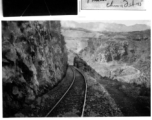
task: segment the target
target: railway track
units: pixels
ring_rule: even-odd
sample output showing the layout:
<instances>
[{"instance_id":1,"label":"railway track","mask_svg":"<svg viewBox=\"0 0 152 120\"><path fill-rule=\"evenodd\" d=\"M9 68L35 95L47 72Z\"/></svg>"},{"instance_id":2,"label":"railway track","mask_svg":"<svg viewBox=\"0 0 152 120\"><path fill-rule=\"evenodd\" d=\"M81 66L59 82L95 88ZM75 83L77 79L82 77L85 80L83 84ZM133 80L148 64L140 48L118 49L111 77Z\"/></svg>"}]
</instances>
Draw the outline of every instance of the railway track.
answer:
<instances>
[{"instance_id":1,"label":"railway track","mask_svg":"<svg viewBox=\"0 0 152 120\"><path fill-rule=\"evenodd\" d=\"M85 75L81 72L83 71L81 71L75 67L76 70L80 72L78 73L81 73L84 79L85 83L85 89L84 100L84 104L83 105L81 117L85 116L84 115L84 112L86 103L87 91L87 83Z\"/></svg>"},{"instance_id":2,"label":"railway track","mask_svg":"<svg viewBox=\"0 0 152 120\"><path fill-rule=\"evenodd\" d=\"M51 109L46 115L45 117L52 117L60 116L68 117L66 116L73 117L83 117L84 113L85 106L86 102L87 88L86 79L82 72L78 69L71 66L72 67L70 67L73 72L73 80L71 84L64 94L61 97Z\"/></svg>"}]
</instances>

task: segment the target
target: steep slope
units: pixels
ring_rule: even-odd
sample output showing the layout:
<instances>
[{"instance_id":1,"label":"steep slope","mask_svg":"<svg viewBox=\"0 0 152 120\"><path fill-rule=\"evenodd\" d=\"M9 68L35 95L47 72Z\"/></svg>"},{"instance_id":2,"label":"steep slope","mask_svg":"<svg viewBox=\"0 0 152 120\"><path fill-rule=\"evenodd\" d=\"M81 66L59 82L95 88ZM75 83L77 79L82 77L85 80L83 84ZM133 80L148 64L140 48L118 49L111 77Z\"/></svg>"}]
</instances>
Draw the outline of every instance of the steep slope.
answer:
<instances>
[{"instance_id":1,"label":"steep slope","mask_svg":"<svg viewBox=\"0 0 152 120\"><path fill-rule=\"evenodd\" d=\"M67 49L73 50L73 51L77 53L85 47L86 47L88 39L93 37L97 37L101 35L101 33L96 33L85 29L79 28L74 29L76 28L66 28L62 26L62 30L61 30L63 35L65 39Z\"/></svg>"},{"instance_id":2,"label":"steep slope","mask_svg":"<svg viewBox=\"0 0 152 120\"><path fill-rule=\"evenodd\" d=\"M65 39L66 45L67 50L68 48L68 63L71 65L73 65L73 60L76 55L76 53L78 53L86 47L87 47L88 43L87 41L91 38L98 38L101 34L102 36L102 33L94 32L84 29L80 28L66 28L62 26L61 32Z\"/></svg>"},{"instance_id":3,"label":"steep slope","mask_svg":"<svg viewBox=\"0 0 152 120\"><path fill-rule=\"evenodd\" d=\"M83 60L79 57L78 56L74 58L74 65L85 73L87 79L88 87L88 91L87 95L88 100L86 104L86 116L121 116L119 115L128 116L150 116L150 92L150 88L148 88L143 85L132 84L115 80L117 79L113 80L110 78L101 76L98 72L97 74L96 69L94 69L90 66Z\"/></svg>"},{"instance_id":4,"label":"steep slope","mask_svg":"<svg viewBox=\"0 0 152 120\"><path fill-rule=\"evenodd\" d=\"M135 32L123 33L116 33L106 32L98 38L92 38L88 41L88 45L85 49L80 52L80 56L85 60L86 60L88 64L99 72L102 76L106 76L113 79L117 79L117 80L131 83L144 84L149 87L150 87L150 67L149 69L150 63L150 30L146 30L148 31Z\"/></svg>"},{"instance_id":5,"label":"steep slope","mask_svg":"<svg viewBox=\"0 0 152 120\"><path fill-rule=\"evenodd\" d=\"M94 31L97 26L91 26L91 24L85 23L80 24L75 22L70 23L66 22L65 30L63 35L71 39L66 39L66 43L71 42L71 44L67 44L68 54L69 63L72 64L82 70L86 74L88 81L88 85L94 81L96 81L98 85L92 84L90 86L88 96L88 103L86 111L86 116L107 116L105 115L111 116L107 111L111 109L111 105L117 106L115 110L112 107L112 112L116 111L117 108L121 111L124 116L150 116L150 80L150 64L151 60L150 53L150 40L151 38L150 33L151 31L144 26L146 25L139 25L131 26L138 28L138 32L133 28L126 28L125 25L119 25L120 29L117 29L117 24L115 24L115 27L111 27L111 31ZM80 45L74 45L74 41L75 42L81 43L81 41L85 41L85 45L80 49ZM106 94L101 95L105 89L110 99L104 102ZM95 92L101 88L102 89L99 94ZM105 107L108 102L111 101L112 104L108 104L109 106ZM114 116L118 116L118 114L113 114ZM101 27L105 30L104 26ZM103 109L100 108L101 104Z\"/></svg>"},{"instance_id":6,"label":"steep slope","mask_svg":"<svg viewBox=\"0 0 152 120\"><path fill-rule=\"evenodd\" d=\"M13 116L19 111L25 107L31 105L32 103L37 97L42 95L55 86L58 82L62 80L66 72L67 66L67 55L64 38L61 34L61 26L59 21L45 21L47 22L42 21L36 22L38 21L2 21L2 57L3 91L3 113L4 117L8 117Z\"/></svg>"}]
</instances>

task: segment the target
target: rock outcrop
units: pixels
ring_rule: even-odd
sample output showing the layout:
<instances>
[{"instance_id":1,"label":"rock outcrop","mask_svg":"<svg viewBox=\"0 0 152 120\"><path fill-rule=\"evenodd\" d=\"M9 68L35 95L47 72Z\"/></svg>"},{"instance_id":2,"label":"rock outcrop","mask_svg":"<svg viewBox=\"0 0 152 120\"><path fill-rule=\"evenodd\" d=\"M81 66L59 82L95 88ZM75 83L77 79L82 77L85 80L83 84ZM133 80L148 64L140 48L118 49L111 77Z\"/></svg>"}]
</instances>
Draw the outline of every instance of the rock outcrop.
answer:
<instances>
[{"instance_id":1,"label":"rock outcrop","mask_svg":"<svg viewBox=\"0 0 152 120\"><path fill-rule=\"evenodd\" d=\"M4 117L8 117L12 116L26 106L31 104L35 99L54 87L58 82L62 80L66 72L67 66L67 55L64 38L61 34L61 26L59 21L2 21L2 59L3 95L3 113Z\"/></svg>"},{"instance_id":2,"label":"rock outcrop","mask_svg":"<svg viewBox=\"0 0 152 120\"><path fill-rule=\"evenodd\" d=\"M149 87L150 87L150 67L149 69L150 63L150 30L145 30L147 31L139 31L122 33L106 32L105 32L98 38L90 38L88 41L88 46L81 51L80 52L80 57L84 59L87 63L99 73L103 76L104 76L108 77L112 79L116 79L120 81L131 83L144 84Z\"/></svg>"}]
</instances>

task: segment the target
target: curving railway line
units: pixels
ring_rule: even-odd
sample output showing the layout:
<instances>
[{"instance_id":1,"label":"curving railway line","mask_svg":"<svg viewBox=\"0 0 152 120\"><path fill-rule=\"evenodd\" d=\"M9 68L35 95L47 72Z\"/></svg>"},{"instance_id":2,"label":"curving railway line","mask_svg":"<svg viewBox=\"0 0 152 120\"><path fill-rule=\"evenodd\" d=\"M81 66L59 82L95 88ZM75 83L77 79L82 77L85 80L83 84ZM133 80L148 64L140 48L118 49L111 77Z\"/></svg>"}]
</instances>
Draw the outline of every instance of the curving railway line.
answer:
<instances>
[{"instance_id":1,"label":"curving railway line","mask_svg":"<svg viewBox=\"0 0 152 120\"><path fill-rule=\"evenodd\" d=\"M73 79L70 85L66 91L56 103L50 110L46 115L45 117L83 117L85 108L86 100L87 90L87 86L86 79L82 72L78 69L74 67L70 66L70 67L73 72Z\"/></svg>"}]
</instances>

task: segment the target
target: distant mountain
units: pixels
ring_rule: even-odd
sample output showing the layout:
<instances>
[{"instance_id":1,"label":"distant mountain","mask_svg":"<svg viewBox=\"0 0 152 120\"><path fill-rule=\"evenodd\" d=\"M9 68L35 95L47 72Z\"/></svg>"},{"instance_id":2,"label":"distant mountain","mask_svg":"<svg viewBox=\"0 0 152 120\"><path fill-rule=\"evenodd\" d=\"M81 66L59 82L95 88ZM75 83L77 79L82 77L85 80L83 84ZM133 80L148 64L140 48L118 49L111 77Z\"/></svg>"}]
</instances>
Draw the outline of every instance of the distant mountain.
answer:
<instances>
[{"instance_id":1,"label":"distant mountain","mask_svg":"<svg viewBox=\"0 0 152 120\"><path fill-rule=\"evenodd\" d=\"M103 31L118 32L126 32L137 31L141 31L145 30L150 29L150 26L149 26L145 24L136 24L131 26L127 26L123 24L111 23L96 22L80 23L73 21L62 21L62 27L67 28L77 28L81 29L80 28L93 31L97 31L101 32Z\"/></svg>"}]
</instances>

